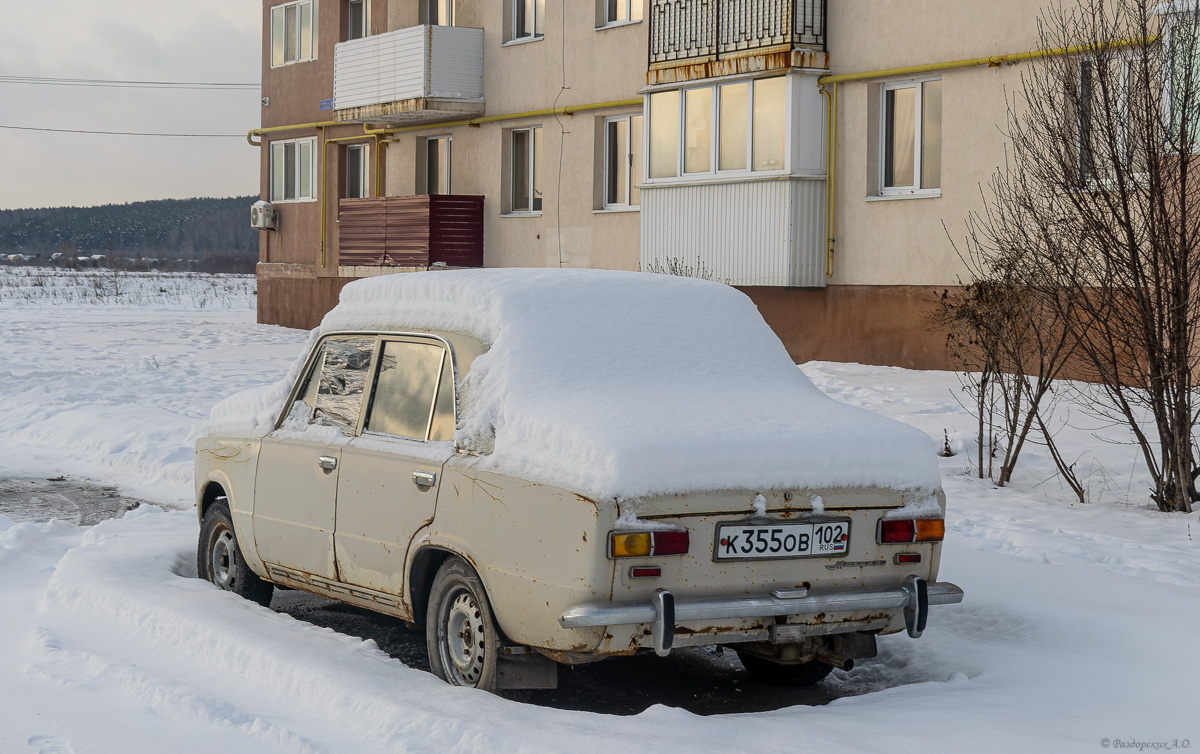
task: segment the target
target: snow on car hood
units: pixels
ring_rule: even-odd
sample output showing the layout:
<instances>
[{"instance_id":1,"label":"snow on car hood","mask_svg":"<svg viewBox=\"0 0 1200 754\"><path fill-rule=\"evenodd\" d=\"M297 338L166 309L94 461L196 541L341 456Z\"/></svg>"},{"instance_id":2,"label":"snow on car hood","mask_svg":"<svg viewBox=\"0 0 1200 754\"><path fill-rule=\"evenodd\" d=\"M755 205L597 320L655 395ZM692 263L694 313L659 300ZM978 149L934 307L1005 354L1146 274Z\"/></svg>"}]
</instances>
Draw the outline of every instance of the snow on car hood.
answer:
<instances>
[{"instance_id":1,"label":"snow on car hood","mask_svg":"<svg viewBox=\"0 0 1200 754\"><path fill-rule=\"evenodd\" d=\"M599 498L622 498L704 490L860 486L932 490L940 485L934 449L927 435L911 427L827 398L801 373L748 297L732 287L696 279L618 271L543 269L482 269L396 274L350 282L316 332L414 328L466 333L491 346L473 362L462 386L463 408L455 438L458 445L485 453L473 462L483 468ZM252 419L258 431L269 427L291 384L286 380L271 389L234 397L215 408L206 430L229 430Z\"/></svg>"}]
</instances>

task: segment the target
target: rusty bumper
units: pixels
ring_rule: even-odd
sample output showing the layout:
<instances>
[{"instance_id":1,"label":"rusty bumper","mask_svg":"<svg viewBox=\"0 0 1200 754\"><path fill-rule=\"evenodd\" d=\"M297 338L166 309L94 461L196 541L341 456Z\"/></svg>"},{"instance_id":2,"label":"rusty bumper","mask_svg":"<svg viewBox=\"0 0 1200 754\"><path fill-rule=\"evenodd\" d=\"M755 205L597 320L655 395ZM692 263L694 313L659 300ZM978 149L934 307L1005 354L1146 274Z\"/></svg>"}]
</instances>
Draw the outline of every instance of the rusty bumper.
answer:
<instances>
[{"instance_id":1,"label":"rusty bumper","mask_svg":"<svg viewBox=\"0 0 1200 754\"><path fill-rule=\"evenodd\" d=\"M917 639L925 628L929 606L960 603L965 595L960 587L948 582L928 583L917 576L909 576L899 587L833 590L811 593L805 589L776 589L768 593L729 598L700 598L676 599L669 590L658 588L649 600L638 600L586 603L567 609L558 620L564 628L638 624L651 624L654 650L661 655L668 654L674 642L676 621L711 620L869 611L903 608L908 634Z\"/></svg>"}]
</instances>

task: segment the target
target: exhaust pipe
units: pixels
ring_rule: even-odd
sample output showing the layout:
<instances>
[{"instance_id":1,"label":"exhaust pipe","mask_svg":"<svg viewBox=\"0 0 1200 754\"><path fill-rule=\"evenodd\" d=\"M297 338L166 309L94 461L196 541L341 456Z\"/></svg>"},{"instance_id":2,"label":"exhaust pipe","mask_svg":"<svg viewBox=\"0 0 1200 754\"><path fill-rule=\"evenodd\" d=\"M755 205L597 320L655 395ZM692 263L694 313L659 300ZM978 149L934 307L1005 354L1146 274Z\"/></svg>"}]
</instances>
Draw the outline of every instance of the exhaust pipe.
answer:
<instances>
[{"instance_id":1,"label":"exhaust pipe","mask_svg":"<svg viewBox=\"0 0 1200 754\"><path fill-rule=\"evenodd\" d=\"M850 671L854 666L854 661L853 659L834 652L824 647L817 649L815 655L815 659L821 662L845 671Z\"/></svg>"}]
</instances>

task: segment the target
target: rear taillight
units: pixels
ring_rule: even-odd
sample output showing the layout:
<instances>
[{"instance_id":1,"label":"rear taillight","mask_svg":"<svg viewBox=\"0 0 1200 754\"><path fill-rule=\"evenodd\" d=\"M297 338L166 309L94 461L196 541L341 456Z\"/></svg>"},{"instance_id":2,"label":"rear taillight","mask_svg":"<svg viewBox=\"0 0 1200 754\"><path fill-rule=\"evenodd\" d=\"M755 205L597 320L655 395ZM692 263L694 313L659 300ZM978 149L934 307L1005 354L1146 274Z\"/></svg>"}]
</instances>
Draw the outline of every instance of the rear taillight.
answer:
<instances>
[{"instance_id":1,"label":"rear taillight","mask_svg":"<svg viewBox=\"0 0 1200 754\"><path fill-rule=\"evenodd\" d=\"M652 531L648 532L609 532L609 558L639 557L685 554L689 551L690 539L687 531Z\"/></svg>"},{"instance_id":2,"label":"rear taillight","mask_svg":"<svg viewBox=\"0 0 1200 754\"><path fill-rule=\"evenodd\" d=\"M884 520L880 522L878 541L883 544L896 543L929 542L943 541L944 537L944 519L917 519L915 520Z\"/></svg>"}]
</instances>

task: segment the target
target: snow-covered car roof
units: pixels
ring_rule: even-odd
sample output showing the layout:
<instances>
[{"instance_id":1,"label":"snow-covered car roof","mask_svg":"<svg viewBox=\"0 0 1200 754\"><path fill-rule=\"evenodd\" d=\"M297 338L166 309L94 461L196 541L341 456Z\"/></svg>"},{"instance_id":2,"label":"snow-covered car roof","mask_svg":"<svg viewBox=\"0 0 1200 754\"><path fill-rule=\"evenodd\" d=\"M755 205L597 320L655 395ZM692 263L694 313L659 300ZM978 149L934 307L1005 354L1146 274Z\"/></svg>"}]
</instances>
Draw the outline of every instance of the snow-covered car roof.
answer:
<instances>
[{"instance_id":1,"label":"snow-covered car roof","mask_svg":"<svg viewBox=\"0 0 1200 754\"><path fill-rule=\"evenodd\" d=\"M934 449L928 437L917 429L827 398L802 374L747 296L724 284L681 277L617 271L521 268L442 271L388 275L349 283L314 335L338 331L420 329L465 333L490 346L474 361L462 385L463 407L455 439L459 446L485 452L475 462L482 468L564 488L594 498L621 498L722 489L766 490L855 486L934 490L940 485ZM217 407L207 430L229 430L230 407ZM285 385L274 390L276 412L297 372L296 366ZM257 402L242 400L243 412Z\"/></svg>"}]
</instances>

